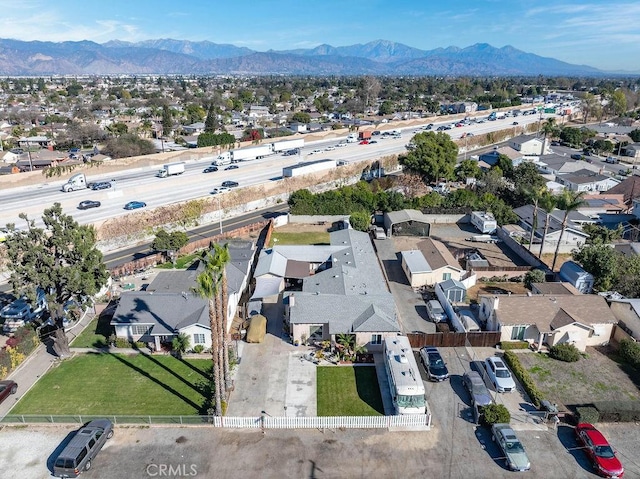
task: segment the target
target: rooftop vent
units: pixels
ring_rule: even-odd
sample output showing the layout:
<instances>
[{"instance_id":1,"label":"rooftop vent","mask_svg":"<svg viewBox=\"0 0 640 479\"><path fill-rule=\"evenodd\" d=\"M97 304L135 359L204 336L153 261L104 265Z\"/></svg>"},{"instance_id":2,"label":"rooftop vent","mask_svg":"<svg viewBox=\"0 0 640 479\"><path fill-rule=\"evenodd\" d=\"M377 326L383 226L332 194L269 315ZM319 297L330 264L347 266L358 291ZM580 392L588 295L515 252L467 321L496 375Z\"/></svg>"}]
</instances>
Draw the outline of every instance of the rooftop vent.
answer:
<instances>
[{"instance_id":1,"label":"rooftop vent","mask_svg":"<svg viewBox=\"0 0 640 479\"><path fill-rule=\"evenodd\" d=\"M399 354L399 362L403 364L407 364L408 363L408 359L405 354L401 354L400 356Z\"/></svg>"}]
</instances>

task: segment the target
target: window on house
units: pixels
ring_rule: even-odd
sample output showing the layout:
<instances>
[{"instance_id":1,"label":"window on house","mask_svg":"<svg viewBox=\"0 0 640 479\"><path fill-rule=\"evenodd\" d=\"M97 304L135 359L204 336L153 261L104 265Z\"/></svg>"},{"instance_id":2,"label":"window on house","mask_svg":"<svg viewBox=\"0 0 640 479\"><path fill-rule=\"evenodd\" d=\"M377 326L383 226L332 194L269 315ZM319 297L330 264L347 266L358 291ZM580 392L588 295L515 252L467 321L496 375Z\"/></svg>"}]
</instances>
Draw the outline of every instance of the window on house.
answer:
<instances>
[{"instance_id":1,"label":"window on house","mask_svg":"<svg viewBox=\"0 0 640 479\"><path fill-rule=\"evenodd\" d=\"M150 331L151 327L147 325L130 325L130 334L133 336L141 336L146 334Z\"/></svg>"},{"instance_id":2,"label":"window on house","mask_svg":"<svg viewBox=\"0 0 640 479\"><path fill-rule=\"evenodd\" d=\"M443 278L442 276L443 281L445 281L451 279L451 273L443 273Z\"/></svg>"},{"instance_id":3,"label":"window on house","mask_svg":"<svg viewBox=\"0 0 640 479\"><path fill-rule=\"evenodd\" d=\"M526 328L526 326L513 326L511 336L511 340L520 340L520 341L524 340L524 336Z\"/></svg>"},{"instance_id":4,"label":"window on house","mask_svg":"<svg viewBox=\"0 0 640 479\"><path fill-rule=\"evenodd\" d=\"M205 334L203 334L197 333L199 334L194 334L193 337L194 345L197 344L205 344Z\"/></svg>"},{"instance_id":5,"label":"window on house","mask_svg":"<svg viewBox=\"0 0 640 479\"><path fill-rule=\"evenodd\" d=\"M380 334L373 334L371 337L371 341L369 342L373 345L378 345L382 344L382 335Z\"/></svg>"}]
</instances>

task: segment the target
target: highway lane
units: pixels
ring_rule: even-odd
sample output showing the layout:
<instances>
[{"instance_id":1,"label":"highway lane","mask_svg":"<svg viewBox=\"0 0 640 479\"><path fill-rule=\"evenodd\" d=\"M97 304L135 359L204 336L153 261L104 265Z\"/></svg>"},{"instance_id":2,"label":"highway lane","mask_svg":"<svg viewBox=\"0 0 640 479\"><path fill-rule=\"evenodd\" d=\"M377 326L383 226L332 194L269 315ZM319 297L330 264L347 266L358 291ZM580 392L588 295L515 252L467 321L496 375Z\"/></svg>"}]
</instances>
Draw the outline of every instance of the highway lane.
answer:
<instances>
[{"instance_id":1,"label":"highway lane","mask_svg":"<svg viewBox=\"0 0 640 479\"><path fill-rule=\"evenodd\" d=\"M93 175L90 168L86 173L89 181L104 181L115 180L111 189L96 191L86 190L64 193L60 190L64 180L44 179L42 185L36 187L7 189L0 192L0 200L3 206L0 216L0 226L13 221L19 227L25 224L17 217L22 211L38 223L43 210L56 202L60 202L65 212L71 214L80 224L98 224L108 219L128 213L122 208L128 201L145 201L150 208L209 196L212 189L225 180L239 181L241 187L253 185L280 178L282 174L282 168L299 162L328 158L349 162L372 161L386 155L402 153L416 130L416 126L404 128L402 138L375 136L376 144L362 145L355 143L329 151L323 151L327 146L335 146L345 138L330 139L308 142L297 156L272 155L258 160L240 163L237 170L202 173L203 169L211 163L211 155L206 159L197 159L195 154L187 150L178 158L185 163L185 174L166 178L155 178L158 166L135 168L117 173ZM520 128L527 124L539 121L537 114L470 125L445 131L455 139L466 133L472 133L476 136L507 127ZM78 203L87 199L101 201L102 207L90 210L77 210ZM434 129L441 125L451 124L453 120L442 117L441 121L434 124ZM519 125L512 126L513 121L518 121ZM318 149L323 150L319 153L312 153Z\"/></svg>"}]
</instances>

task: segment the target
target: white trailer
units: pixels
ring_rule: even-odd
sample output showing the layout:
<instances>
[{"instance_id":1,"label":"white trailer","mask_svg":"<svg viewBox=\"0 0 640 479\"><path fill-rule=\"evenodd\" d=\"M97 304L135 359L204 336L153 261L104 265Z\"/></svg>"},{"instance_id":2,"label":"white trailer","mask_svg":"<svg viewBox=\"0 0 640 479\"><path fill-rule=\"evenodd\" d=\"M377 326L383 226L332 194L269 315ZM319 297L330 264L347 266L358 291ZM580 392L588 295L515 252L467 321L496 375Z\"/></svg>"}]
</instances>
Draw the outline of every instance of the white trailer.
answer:
<instances>
[{"instance_id":1,"label":"white trailer","mask_svg":"<svg viewBox=\"0 0 640 479\"><path fill-rule=\"evenodd\" d=\"M253 160L267 156L272 154L271 145L263 145L259 146L239 149L231 151L231 158L232 162L236 162L243 161Z\"/></svg>"},{"instance_id":2,"label":"white trailer","mask_svg":"<svg viewBox=\"0 0 640 479\"><path fill-rule=\"evenodd\" d=\"M301 139L285 140L272 143L272 152L280 152L302 148L304 147L304 140L302 137Z\"/></svg>"},{"instance_id":3,"label":"white trailer","mask_svg":"<svg viewBox=\"0 0 640 479\"><path fill-rule=\"evenodd\" d=\"M320 160L309 162L304 162L283 168L283 177L294 177L317 172L332 169L336 167L336 160L324 159L326 160Z\"/></svg>"},{"instance_id":4,"label":"white trailer","mask_svg":"<svg viewBox=\"0 0 640 479\"><path fill-rule=\"evenodd\" d=\"M163 165L162 169L158 171L156 176L160 178L165 178L171 176L183 174L185 171L185 162L178 162L176 163L172 163Z\"/></svg>"},{"instance_id":5,"label":"white trailer","mask_svg":"<svg viewBox=\"0 0 640 479\"><path fill-rule=\"evenodd\" d=\"M470 218L472 225L476 227L481 233L486 234L490 234L494 233L497 229L497 223L494 217L491 213L487 212L473 211L471 214Z\"/></svg>"}]
</instances>

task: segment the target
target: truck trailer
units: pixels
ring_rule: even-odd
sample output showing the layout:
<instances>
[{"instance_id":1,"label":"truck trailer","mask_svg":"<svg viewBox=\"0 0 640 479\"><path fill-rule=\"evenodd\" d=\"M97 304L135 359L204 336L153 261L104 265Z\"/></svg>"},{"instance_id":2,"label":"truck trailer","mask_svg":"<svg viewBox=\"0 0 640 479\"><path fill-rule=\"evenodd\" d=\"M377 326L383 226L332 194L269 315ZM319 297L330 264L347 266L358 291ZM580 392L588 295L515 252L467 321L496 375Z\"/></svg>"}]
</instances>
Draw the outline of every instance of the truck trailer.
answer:
<instances>
[{"instance_id":1,"label":"truck trailer","mask_svg":"<svg viewBox=\"0 0 640 479\"><path fill-rule=\"evenodd\" d=\"M308 162L302 162L292 166L284 167L282 176L286 178L289 177L294 177L317 172L331 169L336 167L336 160L325 159L324 160L320 160Z\"/></svg>"},{"instance_id":2,"label":"truck trailer","mask_svg":"<svg viewBox=\"0 0 640 479\"><path fill-rule=\"evenodd\" d=\"M185 162L178 162L176 163L172 163L163 165L162 169L157 172L156 176L160 178L165 178L171 176L183 174L185 170Z\"/></svg>"},{"instance_id":3,"label":"truck trailer","mask_svg":"<svg viewBox=\"0 0 640 479\"><path fill-rule=\"evenodd\" d=\"M285 140L275 142L271 144L273 153L277 153L302 148L304 147L304 140L302 137L301 139Z\"/></svg>"},{"instance_id":4,"label":"truck trailer","mask_svg":"<svg viewBox=\"0 0 640 479\"><path fill-rule=\"evenodd\" d=\"M368 130L364 131L360 131L358 137L358 138L360 141L365 140L370 140L372 136L372 132Z\"/></svg>"},{"instance_id":5,"label":"truck trailer","mask_svg":"<svg viewBox=\"0 0 640 479\"><path fill-rule=\"evenodd\" d=\"M267 156L273 153L271 144L263 145L254 147L244 148L234 150L220 154L214 161L212 164L219 166L242 161L248 161L253 160Z\"/></svg>"}]
</instances>

